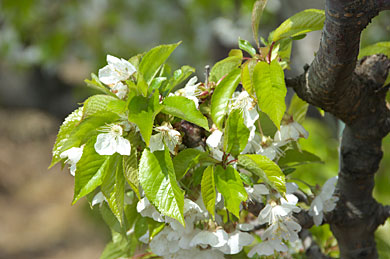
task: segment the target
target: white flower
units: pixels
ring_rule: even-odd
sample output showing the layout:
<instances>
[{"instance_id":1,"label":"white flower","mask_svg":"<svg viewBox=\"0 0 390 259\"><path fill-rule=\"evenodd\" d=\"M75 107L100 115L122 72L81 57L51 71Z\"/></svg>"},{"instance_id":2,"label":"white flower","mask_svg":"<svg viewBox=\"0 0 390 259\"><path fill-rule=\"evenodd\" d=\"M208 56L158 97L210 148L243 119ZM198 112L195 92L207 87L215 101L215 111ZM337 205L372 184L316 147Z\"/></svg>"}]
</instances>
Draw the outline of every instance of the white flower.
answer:
<instances>
[{"instance_id":1,"label":"white flower","mask_svg":"<svg viewBox=\"0 0 390 259\"><path fill-rule=\"evenodd\" d=\"M235 232L229 233L229 237L227 243L223 246L217 249L219 250L225 254L236 254L240 252L243 248L244 246L248 246L252 243L254 239L252 235L245 232L242 232L238 230L233 231Z\"/></svg>"},{"instance_id":2,"label":"white flower","mask_svg":"<svg viewBox=\"0 0 390 259\"><path fill-rule=\"evenodd\" d=\"M272 140L271 138L261 137L257 134L255 134L253 138L249 140L245 148L241 153L244 154L259 154L267 157L271 160L273 160L278 157L282 156L285 153L279 148L287 143L283 142L279 142L273 141Z\"/></svg>"},{"instance_id":3,"label":"white flower","mask_svg":"<svg viewBox=\"0 0 390 259\"><path fill-rule=\"evenodd\" d=\"M298 233L301 229L301 226L289 217L287 217L282 220L280 220L276 221L267 228L264 232L261 239L266 240L266 239L271 240L277 239L281 240L283 239L287 241L294 242L299 239Z\"/></svg>"},{"instance_id":4,"label":"white flower","mask_svg":"<svg viewBox=\"0 0 390 259\"><path fill-rule=\"evenodd\" d=\"M80 146L82 147L73 147L65 151L60 154L60 158L65 159L63 158L67 158L66 163L68 163L70 166L70 171L71 175L75 176L76 168L76 164L78 163L82 156L84 145Z\"/></svg>"},{"instance_id":5,"label":"white flower","mask_svg":"<svg viewBox=\"0 0 390 259\"><path fill-rule=\"evenodd\" d=\"M245 187L246 190L248 194L249 199L254 200L261 202L262 202L262 196L264 195L268 195L269 193L269 191L267 187L263 184L254 184L253 187Z\"/></svg>"},{"instance_id":6,"label":"white flower","mask_svg":"<svg viewBox=\"0 0 390 259\"><path fill-rule=\"evenodd\" d=\"M209 246L216 248L218 248L224 246L228 241L229 236L228 235L225 230L221 229L218 229L214 232L213 232L205 230L200 232L196 235L194 237L190 242L190 246L196 246L198 245L203 248L207 248Z\"/></svg>"},{"instance_id":7,"label":"white flower","mask_svg":"<svg viewBox=\"0 0 390 259\"><path fill-rule=\"evenodd\" d=\"M105 200L107 203L107 200L103 194L104 193L100 192L98 193L94 196L92 200L91 205L94 206L97 204L102 204Z\"/></svg>"},{"instance_id":8,"label":"white flower","mask_svg":"<svg viewBox=\"0 0 390 259\"><path fill-rule=\"evenodd\" d=\"M136 70L134 66L131 63L124 59L120 59L116 57L109 55L107 55L107 61L108 65L107 65L98 71L100 72L98 73L100 81L107 85L113 85L121 81L124 81L128 79Z\"/></svg>"},{"instance_id":9,"label":"white flower","mask_svg":"<svg viewBox=\"0 0 390 259\"><path fill-rule=\"evenodd\" d=\"M206 143L209 147L214 148L222 149L223 145L223 138L222 140L223 133L219 130L214 130L211 135L207 138Z\"/></svg>"},{"instance_id":10,"label":"white flower","mask_svg":"<svg viewBox=\"0 0 390 259\"><path fill-rule=\"evenodd\" d=\"M245 126L250 130L250 133L249 140L252 140L255 135L255 132L256 128L255 123L259 117L259 115L256 109L256 102L249 96L248 92L244 91L240 92L241 93L235 92L233 95L232 100L232 104L231 109L239 109L243 112L244 122Z\"/></svg>"},{"instance_id":11,"label":"white flower","mask_svg":"<svg viewBox=\"0 0 390 259\"><path fill-rule=\"evenodd\" d=\"M119 125L113 125L101 131L108 132L109 133L103 133L98 135L94 147L97 153L101 155L111 155L117 152L122 155L130 155L131 148L129 140L122 137L123 133L123 128Z\"/></svg>"},{"instance_id":12,"label":"white flower","mask_svg":"<svg viewBox=\"0 0 390 259\"><path fill-rule=\"evenodd\" d=\"M116 94L119 99L124 99L127 93L127 91L128 87L121 82L118 82L112 87L111 91Z\"/></svg>"},{"instance_id":13,"label":"white flower","mask_svg":"<svg viewBox=\"0 0 390 259\"><path fill-rule=\"evenodd\" d=\"M296 141L300 138L306 138L308 137L308 133L304 128L304 127L297 122L293 121L292 122L280 126L280 131L277 131L273 139L277 142L282 142L286 143L290 141Z\"/></svg>"},{"instance_id":14,"label":"white flower","mask_svg":"<svg viewBox=\"0 0 390 259\"><path fill-rule=\"evenodd\" d=\"M199 108L199 101L197 97L197 96L201 94L201 90L198 88L201 83L196 83L198 79L196 76L194 76L188 81L184 88L177 90L174 95L179 96L183 96L191 100L195 103L196 108Z\"/></svg>"},{"instance_id":15,"label":"white flower","mask_svg":"<svg viewBox=\"0 0 390 259\"><path fill-rule=\"evenodd\" d=\"M143 197L137 204L137 212L141 214L144 217L149 217L154 219L155 221L160 222L164 222L164 220L162 216L149 201L146 197Z\"/></svg>"},{"instance_id":16,"label":"white flower","mask_svg":"<svg viewBox=\"0 0 390 259\"><path fill-rule=\"evenodd\" d=\"M176 147L181 143L181 139L182 139L180 134L178 131L174 130L170 124L163 124L163 125L155 128L155 130L160 132L156 134L151 136L149 144L150 151L153 152L157 150L164 150L166 144L168 148L171 153L175 154L176 152Z\"/></svg>"},{"instance_id":17,"label":"white flower","mask_svg":"<svg viewBox=\"0 0 390 259\"><path fill-rule=\"evenodd\" d=\"M287 252L288 250L287 246L281 241L278 239L270 239L272 240L267 240L253 247L247 255L249 256L247 257L252 257L256 254L260 255L259 256L263 255L267 256L275 254L274 253L274 251L283 252Z\"/></svg>"},{"instance_id":18,"label":"white flower","mask_svg":"<svg viewBox=\"0 0 390 259\"><path fill-rule=\"evenodd\" d=\"M327 180L325 184L323 186L320 193L313 201L309 210L309 215L313 216L314 223L318 226L322 223L323 219L323 214L332 211L336 206L336 202L338 201L338 197L333 196L333 194L335 190L335 186L337 182L338 177L336 176Z\"/></svg>"}]
</instances>

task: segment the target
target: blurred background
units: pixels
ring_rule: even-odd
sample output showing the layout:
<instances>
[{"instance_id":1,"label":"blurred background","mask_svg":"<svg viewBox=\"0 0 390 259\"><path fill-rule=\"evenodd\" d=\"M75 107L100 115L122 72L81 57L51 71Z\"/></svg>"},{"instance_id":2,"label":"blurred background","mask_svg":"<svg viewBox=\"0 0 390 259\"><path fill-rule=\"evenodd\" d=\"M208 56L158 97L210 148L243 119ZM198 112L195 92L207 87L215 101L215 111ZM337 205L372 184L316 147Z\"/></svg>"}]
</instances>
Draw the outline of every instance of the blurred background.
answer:
<instances>
[{"instance_id":1,"label":"blurred background","mask_svg":"<svg viewBox=\"0 0 390 259\"><path fill-rule=\"evenodd\" d=\"M127 58L161 44L184 41L169 59L174 68L187 64L195 67L200 80L204 80L204 66L226 57L230 48L237 48L238 37L252 41L250 13L254 0L104 0L16 0L0 0L0 259L33 259L98 258L111 236L96 211L91 210L85 201L71 206L73 191L73 177L59 166L47 171L51 158L51 149L61 122L81 102L94 92L86 88L83 81L106 64L106 54ZM301 141L302 148L320 156L325 163L302 165L290 176L303 179L310 184L323 184L325 180L337 173L339 137L342 127L340 123L327 113L323 118L312 106L304 126L310 133L309 139ZM260 34L264 37L288 17L306 8L324 9L324 0L269 0L261 21ZM292 77L302 72L304 64L311 62L318 47L321 32L314 32L293 45L291 70L286 73ZM390 136L384 140L385 155L376 178L375 197L382 203L390 205ZM362 38L362 47L380 41L390 41L390 12L382 12L364 32ZM377 237L381 258L390 258L390 221L378 231ZM312 228L318 242L325 244L327 252L332 252L336 244L327 227Z\"/></svg>"}]
</instances>

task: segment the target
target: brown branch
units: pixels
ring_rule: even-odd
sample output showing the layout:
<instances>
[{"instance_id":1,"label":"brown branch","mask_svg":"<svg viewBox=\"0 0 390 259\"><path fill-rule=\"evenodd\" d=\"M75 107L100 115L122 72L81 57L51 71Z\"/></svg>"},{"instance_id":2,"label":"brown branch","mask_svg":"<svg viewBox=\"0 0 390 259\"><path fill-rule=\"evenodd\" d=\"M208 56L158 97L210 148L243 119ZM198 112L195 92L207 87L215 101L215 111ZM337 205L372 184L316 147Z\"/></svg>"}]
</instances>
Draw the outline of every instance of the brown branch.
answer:
<instances>
[{"instance_id":1,"label":"brown branch","mask_svg":"<svg viewBox=\"0 0 390 259\"><path fill-rule=\"evenodd\" d=\"M326 217L339 244L341 258L378 258L374 235L378 226L383 223L390 210L376 202L372 195L374 184L374 174L378 170L380 161L383 155L381 148L382 139L390 132L390 112L385 100L386 90L383 86L390 67L390 60L383 55L376 55L365 58L357 62L361 32L378 12L388 7L388 0L326 0L326 18L319 50L313 62L305 73L295 78L286 80L286 84L294 89L302 99L331 113L346 123L340 149L340 166L339 179L336 191L339 197L339 201L334 212Z\"/></svg>"}]
</instances>

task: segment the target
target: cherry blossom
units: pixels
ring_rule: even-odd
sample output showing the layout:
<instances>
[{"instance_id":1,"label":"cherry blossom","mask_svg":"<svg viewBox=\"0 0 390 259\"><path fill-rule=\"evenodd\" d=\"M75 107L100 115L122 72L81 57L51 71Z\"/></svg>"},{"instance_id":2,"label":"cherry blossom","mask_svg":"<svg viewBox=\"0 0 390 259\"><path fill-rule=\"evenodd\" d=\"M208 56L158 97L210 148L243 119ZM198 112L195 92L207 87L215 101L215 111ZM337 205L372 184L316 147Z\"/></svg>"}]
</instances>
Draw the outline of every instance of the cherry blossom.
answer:
<instances>
[{"instance_id":1,"label":"cherry blossom","mask_svg":"<svg viewBox=\"0 0 390 259\"><path fill-rule=\"evenodd\" d=\"M82 157L84 145L80 147L73 147L65 151L60 154L60 158L64 159L67 158L66 163L68 163L70 166L70 171L71 175L75 176L76 169L76 165Z\"/></svg>"},{"instance_id":2,"label":"cherry blossom","mask_svg":"<svg viewBox=\"0 0 390 259\"><path fill-rule=\"evenodd\" d=\"M117 124L109 126L101 130L108 133L103 133L98 135L94 147L96 151L99 155L111 155L117 152L122 155L130 155L131 148L129 140L122 137L123 133L123 128Z\"/></svg>"},{"instance_id":3,"label":"cherry blossom","mask_svg":"<svg viewBox=\"0 0 390 259\"><path fill-rule=\"evenodd\" d=\"M107 85L114 85L121 81L124 81L128 79L136 70L136 69L131 63L126 60L122 58L120 59L116 57L109 55L107 55L107 63L109 64L99 70L98 76L100 81Z\"/></svg>"},{"instance_id":4,"label":"cherry blossom","mask_svg":"<svg viewBox=\"0 0 390 259\"><path fill-rule=\"evenodd\" d=\"M172 154L176 154L177 153L176 148L181 142L182 138L180 133L178 131L174 130L170 124L166 123L161 126L155 128L155 131L160 132L156 134L151 136L149 144L149 149L150 147L151 152L153 152L157 150L164 150L165 146L166 145Z\"/></svg>"}]
</instances>

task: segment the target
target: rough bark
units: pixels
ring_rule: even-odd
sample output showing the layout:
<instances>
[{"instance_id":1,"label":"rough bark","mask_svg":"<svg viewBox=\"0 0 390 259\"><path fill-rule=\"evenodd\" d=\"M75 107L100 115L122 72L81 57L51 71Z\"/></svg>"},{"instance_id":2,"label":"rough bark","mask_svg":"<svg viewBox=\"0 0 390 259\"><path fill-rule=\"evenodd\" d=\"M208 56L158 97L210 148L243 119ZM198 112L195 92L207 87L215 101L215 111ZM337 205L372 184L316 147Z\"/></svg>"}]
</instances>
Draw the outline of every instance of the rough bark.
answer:
<instances>
[{"instance_id":1,"label":"rough bark","mask_svg":"<svg viewBox=\"0 0 390 259\"><path fill-rule=\"evenodd\" d=\"M372 192L374 185L374 175L378 169L382 157L381 142L390 130L390 112L385 100L387 87L382 87L390 68L390 61L383 55L376 55L365 58L357 62L361 32L380 11L390 8L390 0L327 0L325 9L326 13L326 18L319 50L314 60L310 66L305 68L305 73L296 79L288 80L287 84L292 87L302 99L333 114L346 124L342 138L340 150L340 164L339 179L336 191L340 199L332 215L327 215L327 219L339 245L341 258L378 258L374 237L374 233L378 226L384 222L389 215L389 208L378 203L372 196Z\"/></svg>"}]
</instances>

